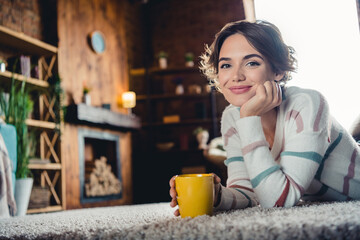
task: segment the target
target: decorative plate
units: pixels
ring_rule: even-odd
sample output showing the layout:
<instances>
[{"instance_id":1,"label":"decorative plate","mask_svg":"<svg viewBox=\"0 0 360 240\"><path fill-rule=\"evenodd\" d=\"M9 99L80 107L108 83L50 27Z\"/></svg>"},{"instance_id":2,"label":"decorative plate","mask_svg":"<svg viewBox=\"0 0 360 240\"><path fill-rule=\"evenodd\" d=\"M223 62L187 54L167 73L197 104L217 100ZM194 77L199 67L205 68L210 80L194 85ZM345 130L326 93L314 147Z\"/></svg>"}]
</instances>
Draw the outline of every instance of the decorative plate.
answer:
<instances>
[{"instance_id":1,"label":"decorative plate","mask_svg":"<svg viewBox=\"0 0 360 240\"><path fill-rule=\"evenodd\" d=\"M92 48L94 52L99 53L99 54L104 52L106 47L105 43L105 39L103 34L99 31L95 31L91 33L90 34L90 42L91 48Z\"/></svg>"}]
</instances>

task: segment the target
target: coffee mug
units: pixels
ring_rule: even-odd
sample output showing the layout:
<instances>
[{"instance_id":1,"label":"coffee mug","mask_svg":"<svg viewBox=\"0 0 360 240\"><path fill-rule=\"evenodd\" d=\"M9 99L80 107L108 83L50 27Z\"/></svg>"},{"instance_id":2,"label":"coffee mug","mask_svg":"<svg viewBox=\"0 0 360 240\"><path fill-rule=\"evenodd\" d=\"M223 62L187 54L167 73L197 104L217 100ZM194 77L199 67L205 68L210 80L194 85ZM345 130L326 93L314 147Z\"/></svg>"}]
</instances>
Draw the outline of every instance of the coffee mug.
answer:
<instances>
[{"instance_id":1,"label":"coffee mug","mask_svg":"<svg viewBox=\"0 0 360 240\"><path fill-rule=\"evenodd\" d=\"M195 217L201 215L213 215L213 203L214 187L214 183L213 174L183 174L176 176L175 181L175 186L177 194L177 200L180 214L182 218L189 217Z\"/></svg>"}]
</instances>

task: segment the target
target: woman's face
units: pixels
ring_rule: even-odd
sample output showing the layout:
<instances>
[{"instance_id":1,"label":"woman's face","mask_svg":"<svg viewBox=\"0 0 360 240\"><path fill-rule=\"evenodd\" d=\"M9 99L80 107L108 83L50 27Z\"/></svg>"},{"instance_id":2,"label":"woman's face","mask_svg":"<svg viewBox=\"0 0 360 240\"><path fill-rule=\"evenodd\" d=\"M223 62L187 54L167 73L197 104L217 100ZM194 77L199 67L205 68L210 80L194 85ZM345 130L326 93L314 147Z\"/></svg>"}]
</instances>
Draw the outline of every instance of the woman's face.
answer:
<instances>
[{"instance_id":1,"label":"woman's face","mask_svg":"<svg viewBox=\"0 0 360 240\"><path fill-rule=\"evenodd\" d=\"M275 74L271 69L270 65L265 58L253 47L252 47L244 36L240 34L233 34L225 40L220 50L218 65L218 78L221 90L224 95L226 100L231 104L240 107L251 98L255 95L257 86L263 84L267 81L280 80L283 75Z\"/></svg>"}]
</instances>

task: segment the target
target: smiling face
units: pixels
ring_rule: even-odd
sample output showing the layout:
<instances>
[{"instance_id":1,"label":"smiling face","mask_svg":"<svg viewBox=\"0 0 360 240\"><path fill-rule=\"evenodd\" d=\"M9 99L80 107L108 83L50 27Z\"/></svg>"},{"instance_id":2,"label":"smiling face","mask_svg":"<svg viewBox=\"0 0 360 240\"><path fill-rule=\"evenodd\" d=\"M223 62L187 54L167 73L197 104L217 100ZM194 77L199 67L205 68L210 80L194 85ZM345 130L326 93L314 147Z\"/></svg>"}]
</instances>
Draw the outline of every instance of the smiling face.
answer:
<instances>
[{"instance_id":1,"label":"smiling face","mask_svg":"<svg viewBox=\"0 0 360 240\"><path fill-rule=\"evenodd\" d=\"M253 47L252 47L244 36L240 34L233 34L225 40L220 50L218 68L218 78L221 90L227 101L233 105L240 107L251 98L255 95L257 86L263 84L268 81L280 80L283 76L283 74L275 74L271 69L270 65L264 57Z\"/></svg>"}]
</instances>

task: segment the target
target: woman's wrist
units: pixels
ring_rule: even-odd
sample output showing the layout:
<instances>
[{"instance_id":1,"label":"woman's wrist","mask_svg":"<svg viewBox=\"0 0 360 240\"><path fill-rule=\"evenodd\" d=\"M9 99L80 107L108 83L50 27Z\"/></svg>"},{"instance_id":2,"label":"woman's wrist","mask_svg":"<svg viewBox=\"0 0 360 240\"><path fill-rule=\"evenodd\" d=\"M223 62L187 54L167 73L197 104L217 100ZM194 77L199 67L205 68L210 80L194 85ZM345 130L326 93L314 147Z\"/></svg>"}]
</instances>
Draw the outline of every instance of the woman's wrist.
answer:
<instances>
[{"instance_id":1,"label":"woman's wrist","mask_svg":"<svg viewBox=\"0 0 360 240\"><path fill-rule=\"evenodd\" d=\"M218 184L218 188L215 193L214 206L215 207L216 207L220 204L221 198L222 189L221 184Z\"/></svg>"}]
</instances>

